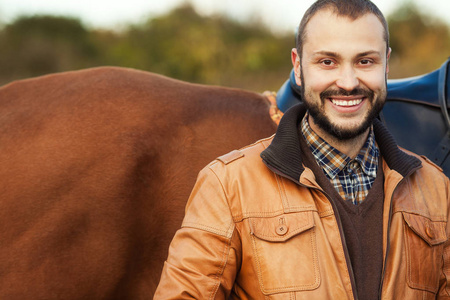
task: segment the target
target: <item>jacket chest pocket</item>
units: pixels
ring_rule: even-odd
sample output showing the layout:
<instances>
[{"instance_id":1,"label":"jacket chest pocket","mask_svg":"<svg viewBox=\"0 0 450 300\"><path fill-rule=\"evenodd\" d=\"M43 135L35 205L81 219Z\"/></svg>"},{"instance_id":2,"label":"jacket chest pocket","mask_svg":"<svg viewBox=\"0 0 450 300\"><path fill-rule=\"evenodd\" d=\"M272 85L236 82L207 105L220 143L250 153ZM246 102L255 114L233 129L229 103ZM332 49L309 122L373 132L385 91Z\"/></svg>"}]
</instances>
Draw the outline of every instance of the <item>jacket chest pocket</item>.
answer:
<instances>
[{"instance_id":1,"label":"jacket chest pocket","mask_svg":"<svg viewBox=\"0 0 450 300\"><path fill-rule=\"evenodd\" d=\"M407 279L408 285L412 288L428 291L434 293L438 292L439 282L439 277L441 273L443 254L443 244L447 239L445 229L446 223L433 221L427 218L422 216L403 212L403 216L406 223L405 227L405 234L407 261Z\"/></svg>"},{"instance_id":2,"label":"jacket chest pocket","mask_svg":"<svg viewBox=\"0 0 450 300\"><path fill-rule=\"evenodd\" d=\"M254 263L258 276L259 285L263 294L267 295L275 293L299 291L304 290L311 290L317 288L320 283L319 269L316 245L316 240L313 215L311 211L292 213L269 218L250 218L249 220L254 257Z\"/></svg>"}]
</instances>

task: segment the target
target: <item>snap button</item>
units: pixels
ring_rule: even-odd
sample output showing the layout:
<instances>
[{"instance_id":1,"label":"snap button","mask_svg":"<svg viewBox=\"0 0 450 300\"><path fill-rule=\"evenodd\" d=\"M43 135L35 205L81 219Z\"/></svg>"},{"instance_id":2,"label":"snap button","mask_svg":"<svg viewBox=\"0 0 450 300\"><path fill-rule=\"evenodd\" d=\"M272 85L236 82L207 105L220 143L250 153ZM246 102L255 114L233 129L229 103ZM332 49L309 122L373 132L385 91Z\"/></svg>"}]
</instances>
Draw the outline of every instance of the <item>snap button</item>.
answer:
<instances>
[{"instance_id":1,"label":"snap button","mask_svg":"<svg viewBox=\"0 0 450 300\"><path fill-rule=\"evenodd\" d=\"M282 224L276 227L276 233L281 236L286 234L288 232L288 228L287 225L283 224Z\"/></svg>"},{"instance_id":2,"label":"snap button","mask_svg":"<svg viewBox=\"0 0 450 300\"><path fill-rule=\"evenodd\" d=\"M281 236L286 234L288 231L288 227L285 223L285 221L284 217L281 217L279 220L279 224L276 228L276 233Z\"/></svg>"},{"instance_id":3,"label":"snap button","mask_svg":"<svg viewBox=\"0 0 450 300\"><path fill-rule=\"evenodd\" d=\"M429 238L433 239L435 237L434 234L433 230L431 229L429 224L427 222L426 226L425 231Z\"/></svg>"}]
</instances>

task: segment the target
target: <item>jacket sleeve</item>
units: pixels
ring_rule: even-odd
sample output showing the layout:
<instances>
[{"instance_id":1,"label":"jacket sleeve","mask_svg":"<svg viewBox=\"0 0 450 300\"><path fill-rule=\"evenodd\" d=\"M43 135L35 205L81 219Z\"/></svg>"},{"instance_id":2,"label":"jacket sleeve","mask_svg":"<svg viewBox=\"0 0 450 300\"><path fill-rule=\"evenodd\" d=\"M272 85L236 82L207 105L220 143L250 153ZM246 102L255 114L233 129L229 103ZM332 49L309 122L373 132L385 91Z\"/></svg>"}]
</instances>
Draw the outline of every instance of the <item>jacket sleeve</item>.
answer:
<instances>
[{"instance_id":1,"label":"jacket sleeve","mask_svg":"<svg viewBox=\"0 0 450 300\"><path fill-rule=\"evenodd\" d=\"M450 179L446 178L446 194L447 200L446 198L447 204L447 240L444 245L443 260L442 270L442 274L440 282L440 288L438 294L437 299L450 299L450 219L449 221L450 215L450 185L449 180Z\"/></svg>"},{"instance_id":2,"label":"jacket sleeve","mask_svg":"<svg viewBox=\"0 0 450 300\"><path fill-rule=\"evenodd\" d=\"M240 259L240 244L227 200L226 194L221 183L213 171L208 167L201 171L187 204L185 217L183 221L182 228L177 231L170 245L168 257L165 263L159 285L153 299L227 299L233 286Z\"/></svg>"}]
</instances>

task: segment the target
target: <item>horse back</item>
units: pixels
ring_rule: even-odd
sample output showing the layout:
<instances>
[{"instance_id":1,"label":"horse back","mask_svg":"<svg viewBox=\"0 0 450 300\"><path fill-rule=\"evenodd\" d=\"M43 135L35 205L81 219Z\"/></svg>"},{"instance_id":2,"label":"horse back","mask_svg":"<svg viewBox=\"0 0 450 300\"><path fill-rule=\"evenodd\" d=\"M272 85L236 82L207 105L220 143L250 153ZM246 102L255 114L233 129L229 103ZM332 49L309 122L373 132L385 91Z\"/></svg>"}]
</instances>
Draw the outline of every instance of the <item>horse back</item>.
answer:
<instances>
[{"instance_id":1,"label":"horse back","mask_svg":"<svg viewBox=\"0 0 450 300\"><path fill-rule=\"evenodd\" d=\"M138 299L152 297L171 238L181 223L185 203L199 170L217 156L274 133L276 126L269 117L269 103L259 94L233 89L190 84L154 74L130 69L106 67L56 74L12 83L0 88L0 162L0 192L2 199L0 210L0 228L3 236L0 251L0 299Z\"/></svg>"}]
</instances>

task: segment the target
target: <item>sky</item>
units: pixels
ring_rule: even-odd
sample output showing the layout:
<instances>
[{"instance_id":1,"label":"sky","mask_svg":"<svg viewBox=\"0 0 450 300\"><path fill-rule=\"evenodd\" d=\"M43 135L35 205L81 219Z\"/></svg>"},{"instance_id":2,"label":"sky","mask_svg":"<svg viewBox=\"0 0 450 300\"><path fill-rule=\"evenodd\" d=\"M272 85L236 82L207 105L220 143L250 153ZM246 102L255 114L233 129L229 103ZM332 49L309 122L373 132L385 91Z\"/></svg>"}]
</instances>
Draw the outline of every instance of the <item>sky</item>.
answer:
<instances>
[{"instance_id":1,"label":"sky","mask_svg":"<svg viewBox=\"0 0 450 300\"><path fill-rule=\"evenodd\" d=\"M83 23L91 27L118 28L123 25L130 24L145 20L149 17L164 13L187 0L126 0L124 5L121 1L100 0L0 0L0 22L5 23L12 22L17 15L27 14L50 14L77 17L81 19ZM225 13L239 20L244 20L250 18L258 18L276 31L294 31L306 9L315 1L311 0L190 0L199 13L207 15L218 13ZM386 16L403 2L409 1L414 3L430 14L436 15L450 23L450 0L372 0Z\"/></svg>"}]
</instances>

